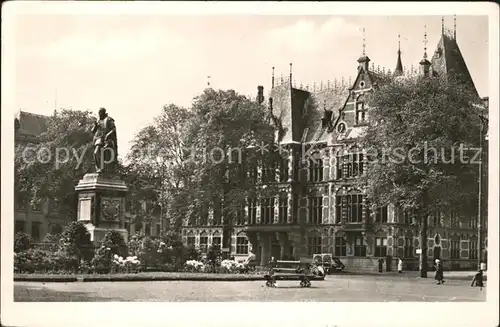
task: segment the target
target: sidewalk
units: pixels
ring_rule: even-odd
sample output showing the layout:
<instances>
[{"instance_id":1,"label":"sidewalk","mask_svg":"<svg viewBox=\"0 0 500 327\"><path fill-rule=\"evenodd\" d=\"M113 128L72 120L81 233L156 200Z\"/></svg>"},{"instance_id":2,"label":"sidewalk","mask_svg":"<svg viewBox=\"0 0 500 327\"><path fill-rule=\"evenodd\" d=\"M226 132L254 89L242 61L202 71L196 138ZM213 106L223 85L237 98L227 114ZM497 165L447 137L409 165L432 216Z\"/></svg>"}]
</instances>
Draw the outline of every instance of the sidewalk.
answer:
<instances>
[{"instance_id":1,"label":"sidewalk","mask_svg":"<svg viewBox=\"0 0 500 327\"><path fill-rule=\"evenodd\" d=\"M383 276L402 277L407 278L411 277L412 278L419 278L420 274L419 271L403 271L401 274L396 271L378 273L380 272L354 272L347 271L340 273L336 273L342 275L360 275ZM457 280L471 280L476 273L476 271L444 271L444 279ZM427 278L433 278L435 273L434 271L427 271ZM483 272L484 280L485 282L487 279L487 272ZM331 276L336 275L335 273Z\"/></svg>"}]
</instances>

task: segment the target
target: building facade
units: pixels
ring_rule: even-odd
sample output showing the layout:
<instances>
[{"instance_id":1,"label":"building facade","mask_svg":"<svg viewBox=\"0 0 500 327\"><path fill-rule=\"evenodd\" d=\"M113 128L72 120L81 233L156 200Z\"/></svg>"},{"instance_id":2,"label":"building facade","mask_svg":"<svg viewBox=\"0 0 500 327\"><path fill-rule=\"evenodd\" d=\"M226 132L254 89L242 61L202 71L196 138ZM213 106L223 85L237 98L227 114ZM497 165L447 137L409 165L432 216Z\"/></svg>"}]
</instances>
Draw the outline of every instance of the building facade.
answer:
<instances>
[{"instance_id":1,"label":"building facade","mask_svg":"<svg viewBox=\"0 0 500 327\"><path fill-rule=\"evenodd\" d=\"M20 198L15 193L14 202L14 232L24 232L30 235L34 242L41 242L47 233L54 234L60 234L66 224L66 219L58 214L58 204L48 199L41 204L33 206L27 201ZM48 116L35 114L23 111L19 111L16 115L14 122L15 126L15 146L26 146L29 144L36 144L38 141L38 136L47 130L47 126Z\"/></svg>"},{"instance_id":2,"label":"building facade","mask_svg":"<svg viewBox=\"0 0 500 327\"><path fill-rule=\"evenodd\" d=\"M384 270L394 270L398 258L402 258L406 269L418 269L419 234L411 212L404 212L396 206L390 205L373 211L368 208L363 190L355 188L355 179L362 174L365 163L362 151L356 144L368 124L370 111L365 102L365 97L388 79L404 75L401 53L398 49L396 67L392 73L375 69L368 56L364 54L359 58L356 78L351 82L334 82L311 89L294 86L291 72L288 80L275 84L274 71L269 99L269 111L279 127L277 139L287 151L289 157L275 167L258 167L256 184L274 183L280 190L275 197L262 199L249 199L245 207L245 216L232 229L228 236L224 232L225 227L219 210L210 210L207 218L186 221L182 233L183 241L204 251L211 246L219 247L228 243L227 251L238 260L244 260L251 250L262 266L272 258L285 259L307 257L312 260L313 254L328 253L340 258L350 270L369 271L378 270L378 259L384 259ZM436 258L441 258L449 269L471 268L477 265L477 217L460 217L452 213L437 213L429 220L428 247L429 264ZM474 88L473 82L456 41L455 33L447 31L443 28L442 35L434 53L428 61L426 52L418 65L419 73L430 77L446 75L453 71L459 71ZM483 222L484 246L485 250L487 223ZM259 87L258 101L263 102L262 87ZM223 237L230 237L226 242Z\"/></svg>"}]
</instances>

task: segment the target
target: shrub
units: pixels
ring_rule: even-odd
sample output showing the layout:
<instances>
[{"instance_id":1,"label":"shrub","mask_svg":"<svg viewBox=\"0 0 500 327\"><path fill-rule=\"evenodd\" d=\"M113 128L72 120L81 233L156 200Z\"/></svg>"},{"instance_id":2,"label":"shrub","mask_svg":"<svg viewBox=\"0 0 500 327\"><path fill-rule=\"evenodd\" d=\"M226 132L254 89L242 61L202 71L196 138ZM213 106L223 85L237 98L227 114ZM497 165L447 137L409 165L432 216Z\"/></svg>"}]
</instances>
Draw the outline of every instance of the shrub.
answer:
<instances>
[{"instance_id":1,"label":"shrub","mask_svg":"<svg viewBox=\"0 0 500 327\"><path fill-rule=\"evenodd\" d=\"M15 254L14 259L14 271L17 273L44 273L67 272L75 272L78 267L78 262L76 258L67 256L65 253L47 251L33 248L28 250Z\"/></svg>"},{"instance_id":2,"label":"shrub","mask_svg":"<svg viewBox=\"0 0 500 327\"><path fill-rule=\"evenodd\" d=\"M59 246L60 251L64 253L68 256L75 257L78 259L79 263L81 260L88 261L92 260L94 253L94 247L90 239L90 234L83 223L79 222L71 222L61 236Z\"/></svg>"},{"instance_id":3,"label":"shrub","mask_svg":"<svg viewBox=\"0 0 500 327\"><path fill-rule=\"evenodd\" d=\"M122 257L126 257L128 254L127 243L126 245L125 241L120 233L114 230L110 230L112 231L107 232L101 241L101 246L110 249L112 255L117 255Z\"/></svg>"},{"instance_id":4,"label":"shrub","mask_svg":"<svg viewBox=\"0 0 500 327\"><path fill-rule=\"evenodd\" d=\"M18 232L15 236L14 245L14 252L17 253L27 250L31 248L31 237L27 234L22 232Z\"/></svg>"},{"instance_id":5,"label":"shrub","mask_svg":"<svg viewBox=\"0 0 500 327\"><path fill-rule=\"evenodd\" d=\"M200 272L204 271L205 267L205 266L202 262L195 260L188 260L185 264L185 271L188 272Z\"/></svg>"},{"instance_id":6,"label":"shrub","mask_svg":"<svg viewBox=\"0 0 500 327\"><path fill-rule=\"evenodd\" d=\"M102 247L97 251L97 252L94 257L91 261L90 263L91 269L94 273L102 274L106 274L111 272L112 263L112 259L110 253L110 249Z\"/></svg>"}]
</instances>

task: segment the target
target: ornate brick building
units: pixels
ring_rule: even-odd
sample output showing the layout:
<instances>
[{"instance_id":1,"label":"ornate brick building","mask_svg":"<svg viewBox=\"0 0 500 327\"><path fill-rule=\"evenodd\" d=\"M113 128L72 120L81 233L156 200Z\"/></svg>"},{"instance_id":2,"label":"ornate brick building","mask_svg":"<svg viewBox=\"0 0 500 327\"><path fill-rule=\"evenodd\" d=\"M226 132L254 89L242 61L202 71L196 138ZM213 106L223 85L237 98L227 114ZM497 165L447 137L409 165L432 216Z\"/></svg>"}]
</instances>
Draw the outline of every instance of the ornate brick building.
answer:
<instances>
[{"instance_id":1,"label":"ornate brick building","mask_svg":"<svg viewBox=\"0 0 500 327\"><path fill-rule=\"evenodd\" d=\"M258 184L274 183L281 189L275 197L255 200L249 199L245 209L245 219L232 229L229 251L236 259L244 259L250 249L263 265L272 258L296 258L321 253L330 253L344 261L350 270L374 270L378 268L378 258L386 259L385 270L393 269L397 261L390 258L402 258L408 269L417 268L419 255L415 252L419 247L418 230L414 227L412 213L404 212L392 204L371 212L365 202L363 191L354 187L354 179L362 173L364 164L362 149L356 147L356 143L368 123L370 111L365 102L365 96L386 80L404 75L401 53L398 49L396 67L393 72L376 70L365 53L359 58L356 78L351 82L330 82L311 89L294 86L291 71L290 78L275 85L274 72L269 97L270 115L280 128L277 134L278 142L288 150L288 157L275 167L258 167ZM477 263L477 217L459 217L452 213L436 213L429 223L428 241L429 263L436 257L443 258L449 269L470 268ZM474 85L453 33L444 29L435 51L428 61L426 53L418 65L418 73L431 77L447 75L452 71L458 71L466 77L465 83ZM191 222L183 228L183 241L205 250L209 245L222 246L224 232L223 220L212 209L209 220ZM304 153L314 156L315 160L304 162ZM259 87L258 101L263 102L262 87Z\"/></svg>"}]
</instances>

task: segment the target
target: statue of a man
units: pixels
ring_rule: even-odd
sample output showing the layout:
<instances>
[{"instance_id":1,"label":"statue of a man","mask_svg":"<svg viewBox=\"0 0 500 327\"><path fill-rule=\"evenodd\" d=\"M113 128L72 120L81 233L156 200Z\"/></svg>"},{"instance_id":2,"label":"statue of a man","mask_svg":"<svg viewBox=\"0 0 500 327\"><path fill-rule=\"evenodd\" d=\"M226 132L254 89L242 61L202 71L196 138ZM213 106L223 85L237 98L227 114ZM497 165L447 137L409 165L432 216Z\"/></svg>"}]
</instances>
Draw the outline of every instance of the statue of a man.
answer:
<instances>
[{"instance_id":1,"label":"statue of a man","mask_svg":"<svg viewBox=\"0 0 500 327\"><path fill-rule=\"evenodd\" d=\"M96 168L96 172L113 171L117 162L117 144L116 127L114 121L106 112L106 108L100 108L98 113L99 115L99 119L91 131L94 135L93 139L94 151L94 161Z\"/></svg>"}]
</instances>

